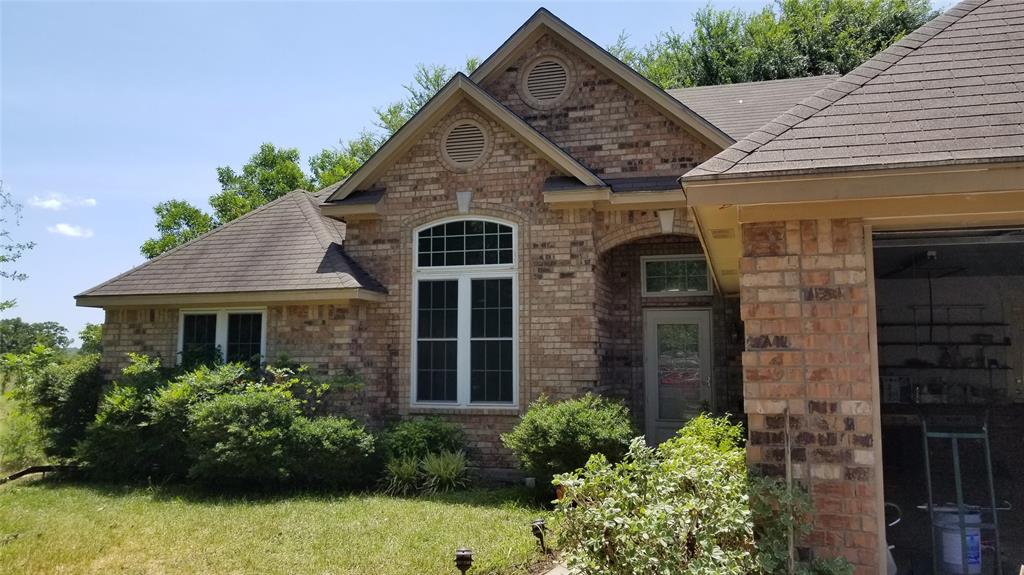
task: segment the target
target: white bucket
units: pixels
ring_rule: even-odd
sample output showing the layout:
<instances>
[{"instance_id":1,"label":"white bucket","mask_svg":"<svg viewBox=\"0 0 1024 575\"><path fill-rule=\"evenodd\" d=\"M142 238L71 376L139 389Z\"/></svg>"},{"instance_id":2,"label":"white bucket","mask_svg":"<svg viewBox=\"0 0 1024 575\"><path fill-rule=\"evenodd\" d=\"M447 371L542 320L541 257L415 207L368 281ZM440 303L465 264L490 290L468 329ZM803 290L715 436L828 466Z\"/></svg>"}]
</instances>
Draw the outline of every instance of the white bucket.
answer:
<instances>
[{"instance_id":1,"label":"white bucket","mask_svg":"<svg viewBox=\"0 0 1024 575\"><path fill-rule=\"evenodd\" d=\"M937 511L935 517L935 522L940 531L940 555L945 572L961 575L976 575L981 573L981 537L980 528L981 518L979 513L964 513L964 519L966 538L967 572L964 571L962 558L963 546L959 522L958 513L954 511Z\"/></svg>"}]
</instances>

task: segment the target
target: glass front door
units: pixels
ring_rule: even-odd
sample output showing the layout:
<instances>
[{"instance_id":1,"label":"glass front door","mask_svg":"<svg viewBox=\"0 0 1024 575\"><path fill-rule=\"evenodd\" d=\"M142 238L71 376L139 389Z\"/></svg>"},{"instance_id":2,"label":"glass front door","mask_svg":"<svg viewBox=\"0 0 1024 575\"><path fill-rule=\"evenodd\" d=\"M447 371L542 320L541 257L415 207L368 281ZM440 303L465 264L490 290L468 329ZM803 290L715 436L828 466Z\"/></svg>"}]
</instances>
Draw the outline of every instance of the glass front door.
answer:
<instances>
[{"instance_id":1,"label":"glass front door","mask_svg":"<svg viewBox=\"0 0 1024 575\"><path fill-rule=\"evenodd\" d=\"M645 377L645 402L646 434L649 442L656 444L669 438L692 417L712 409L712 398L710 360L710 310L647 310L644 315Z\"/></svg>"}]
</instances>

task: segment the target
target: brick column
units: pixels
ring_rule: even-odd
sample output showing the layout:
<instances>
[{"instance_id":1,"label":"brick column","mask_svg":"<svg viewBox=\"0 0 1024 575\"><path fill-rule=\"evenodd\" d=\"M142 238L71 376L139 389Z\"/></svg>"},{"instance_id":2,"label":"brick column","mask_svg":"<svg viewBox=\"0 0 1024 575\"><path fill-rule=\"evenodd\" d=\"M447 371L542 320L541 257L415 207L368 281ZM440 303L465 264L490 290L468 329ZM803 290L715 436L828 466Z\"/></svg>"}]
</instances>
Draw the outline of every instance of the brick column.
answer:
<instances>
[{"instance_id":1,"label":"brick column","mask_svg":"<svg viewBox=\"0 0 1024 575\"><path fill-rule=\"evenodd\" d=\"M749 414L748 462L771 474L785 474L786 409L789 415L789 436L793 474L811 493L815 510L813 533L804 544L820 556L845 555L856 567L858 575L879 573L879 514L881 509L880 476L881 471L880 438L876 436L877 392L871 366L868 277L864 229L860 222L847 220L814 220L747 224L743 226L743 257L741 263L741 311L746 333L743 367L745 411Z\"/></svg>"}]
</instances>

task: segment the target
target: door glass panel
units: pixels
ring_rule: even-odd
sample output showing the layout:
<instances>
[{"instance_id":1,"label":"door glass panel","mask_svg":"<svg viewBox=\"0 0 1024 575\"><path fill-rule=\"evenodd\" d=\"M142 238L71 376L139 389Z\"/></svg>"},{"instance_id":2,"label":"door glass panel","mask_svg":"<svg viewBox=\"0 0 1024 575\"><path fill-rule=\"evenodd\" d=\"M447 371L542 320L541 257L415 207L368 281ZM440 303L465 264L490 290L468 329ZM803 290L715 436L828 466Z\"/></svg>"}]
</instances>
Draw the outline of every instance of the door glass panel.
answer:
<instances>
[{"instance_id":1,"label":"door glass panel","mask_svg":"<svg viewBox=\"0 0 1024 575\"><path fill-rule=\"evenodd\" d=\"M692 323L666 323L657 325L657 371L659 419L675 420L684 419L694 406L700 404L703 381L700 362L699 337L699 325Z\"/></svg>"}]
</instances>

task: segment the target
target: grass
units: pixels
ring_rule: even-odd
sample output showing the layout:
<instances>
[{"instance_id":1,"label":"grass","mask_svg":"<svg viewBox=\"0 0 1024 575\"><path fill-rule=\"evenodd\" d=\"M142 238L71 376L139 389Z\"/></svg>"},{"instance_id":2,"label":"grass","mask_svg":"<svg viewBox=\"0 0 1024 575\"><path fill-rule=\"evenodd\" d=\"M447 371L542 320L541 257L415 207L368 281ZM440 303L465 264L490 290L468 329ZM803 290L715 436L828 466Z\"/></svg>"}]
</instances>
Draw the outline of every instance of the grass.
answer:
<instances>
[{"instance_id":1,"label":"grass","mask_svg":"<svg viewBox=\"0 0 1024 575\"><path fill-rule=\"evenodd\" d=\"M339 496L307 494L261 498L207 496L185 488L119 488L45 481L24 481L0 486L0 573L57 574L129 573L134 574L334 574L389 575L457 573L453 565L454 550L461 545L474 549L473 575L522 573L542 558L530 530L530 521L545 513L530 503L527 494L518 489L474 490L425 498L399 498L370 494Z\"/></svg>"}]
</instances>

